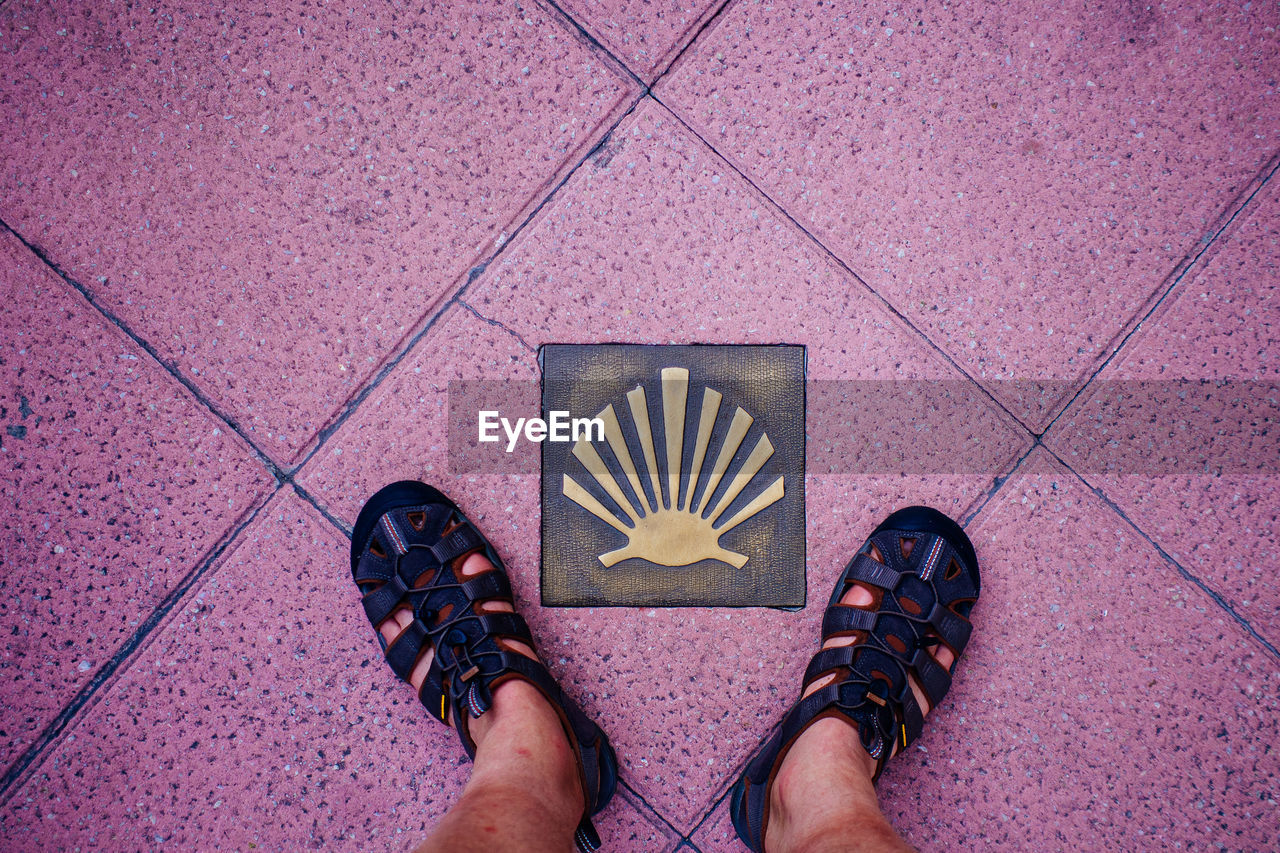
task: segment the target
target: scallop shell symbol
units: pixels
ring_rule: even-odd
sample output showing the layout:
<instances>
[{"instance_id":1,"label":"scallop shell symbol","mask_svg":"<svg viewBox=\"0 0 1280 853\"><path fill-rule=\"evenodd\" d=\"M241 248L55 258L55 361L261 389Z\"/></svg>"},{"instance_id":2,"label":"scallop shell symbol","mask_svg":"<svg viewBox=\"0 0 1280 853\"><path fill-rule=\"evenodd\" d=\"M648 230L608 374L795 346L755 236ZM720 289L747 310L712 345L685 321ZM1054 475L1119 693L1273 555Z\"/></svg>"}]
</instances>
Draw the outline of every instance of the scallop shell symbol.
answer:
<instances>
[{"instance_id":1,"label":"scallop shell symbol","mask_svg":"<svg viewBox=\"0 0 1280 853\"><path fill-rule=\"evenodd\" d=\"M638 438L638 459L624 436L612 403L599 413L606 439L627 479L635 501L627 496L590 441L578 440L572 453L626 517L617 515L566 473L563 478L563 495L628 538L627 546L598 556L605 568L632 557L660 565L678 568L711 558L741 569L750 558L719 546L721 536L784 497L784 481L781 475L730 517L722 520L725 511L748 487L775 450L766 433L761 435L714 506L707 506L736 457L754 418L740 407L735 411L716 457L708 469L706 455L723 396L711 387L704 387L688 482L681 482L689 370L669 366L660 371L667 474L665 485L660 480L644 385L639 385L625 395ZM658 505L654 507L641 484L641 476L647 476ZM691 502L701 485L701 497L696 507Z\"/></svg>"}]
</instances>

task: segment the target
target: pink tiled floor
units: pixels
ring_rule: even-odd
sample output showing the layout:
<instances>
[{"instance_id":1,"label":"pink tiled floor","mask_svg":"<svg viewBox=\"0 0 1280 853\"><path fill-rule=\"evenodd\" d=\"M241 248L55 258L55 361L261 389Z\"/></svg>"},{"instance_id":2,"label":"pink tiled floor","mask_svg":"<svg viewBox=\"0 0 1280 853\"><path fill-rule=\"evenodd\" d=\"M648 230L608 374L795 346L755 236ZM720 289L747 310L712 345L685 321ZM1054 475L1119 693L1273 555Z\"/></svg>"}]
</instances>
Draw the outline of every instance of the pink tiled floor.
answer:
<instances>
[{"instance_id":1,"label":"pink tiled floor","mask_svg":"<svg viewBox=\"0 0 1280 853\"><path fill-rule=\"evenodd\" d=\"M0 3L0 329L0 466L3 470L0 845L6 849L402 849L439 819L468 776L460 749L381 662L347 578L347 532L364 497L392 478L427 478L455 493L506 556L518 597L552 669L613 736L625 785L599 823L609 851L738 851L723 797L737 770L795 694L832 578L879 517L904 502L929 502L964 520L984 566L975 635L949 699L879 785L890 820L921 849L1275 849L1279 846L1280 492L1275 460L1213 472L1100 465L1081 445L1106 428L1106 391L1130 380L1230 379L1272 396L1280 376L1280 59L1276 5L964 4L941 7L695 2L465 2L415 9L381 1L350 9L291 1L219 10L200 4ZM818 470L807 475L809 605L804 611L540 608L537 469L497 475L450 471L446 428L450 379L536 379L539 344L576 341L805 343L810 380L947 380L976 398L957 429L967 461L918 472Z\"/></svg>"}]
</instances>

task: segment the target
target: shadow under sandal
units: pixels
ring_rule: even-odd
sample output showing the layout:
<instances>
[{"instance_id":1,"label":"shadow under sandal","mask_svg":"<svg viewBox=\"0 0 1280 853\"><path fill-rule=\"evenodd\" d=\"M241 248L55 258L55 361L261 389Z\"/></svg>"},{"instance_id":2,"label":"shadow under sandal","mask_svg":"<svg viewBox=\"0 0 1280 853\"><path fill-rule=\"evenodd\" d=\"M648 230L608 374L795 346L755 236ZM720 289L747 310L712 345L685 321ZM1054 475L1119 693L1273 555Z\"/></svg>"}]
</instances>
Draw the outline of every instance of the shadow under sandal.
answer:
<instances>
[{"instance_id":1,"label":"shadow under sandal","mask_svg":"<svg viewBox=\"0 0 1280 853\"><path fill-rule=\"evenodd\" d=\"M732 791L731 816L738 835L752 851L763 852L770 786L789 748L804 730L817 719L839 715L856 727L863 746L875 762L874 780L878 779L890 755L911 743L922 731L924 716L908 679L915 676L932 708L936 708L950 688L951 671L937 663L929 649L939 644L947 646L958 660L970 637L969 614L980 593L980 577L974 548L960 526L939 511L915 505L895 512L879 525L844 570L833 591L823 618L822 643L834 637L853 637L853 644L819 649L805 671L802 690L825 675L835 674L835 680L794 704L774 734L751 759ZM854 583L872 591L872 603L859 607L838 603Z\"/></svg>"},{"instance_id":2,"label":"shadow under sandal","mask_svg":"<svg viewBox=\"0 0 1280 853\"><path fill-rule=\"evenodd\" d=\"M421 703L438 719L448 725L450 708L467 757L475 758L475 744L468 733L468 722L491 709L493 689L510 678L524 679L540 691L558 713L576 757L586 799L583 818L574 836L579 850L588 853L600 848L600 839L590 819L610 801L618 779L616 755L605 734L560 688L543 663L502 645L503 637L536 648L525 620L515 612L479 612L476 605L485 600L513 601L508 575L496 551L453 502L435 488L416 481L400 481L381 489L362 507L353 532L351 558L353 576L362 593L364 611L374 627L388 663L407 682L418 660L430 648L436 652L418 694ZM389 646L376 627L403 605L412 609L413 619ZM481 551L495 569L465 579L460 574L465 557Z\"/></svg>"}]
</instances>

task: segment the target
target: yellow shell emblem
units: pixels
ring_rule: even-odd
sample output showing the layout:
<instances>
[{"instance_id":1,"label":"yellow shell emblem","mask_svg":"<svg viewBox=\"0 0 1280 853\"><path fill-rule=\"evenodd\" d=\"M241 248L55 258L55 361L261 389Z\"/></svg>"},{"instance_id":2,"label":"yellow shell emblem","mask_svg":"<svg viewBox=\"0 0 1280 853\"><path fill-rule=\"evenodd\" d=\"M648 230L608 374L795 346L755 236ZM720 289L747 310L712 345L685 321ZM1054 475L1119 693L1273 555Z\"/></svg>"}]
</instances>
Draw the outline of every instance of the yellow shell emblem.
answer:
<instances>
[{"instance_id":1,"label":"yellow shell emblem","mask_svg":"<svg viewBox=\"0 0 1280 853\"><path fill-rule=\"evenodd\" d=\"M638 460L628 444L611 403L596 416L604 423L604 435L636 498L629 499L590 441L579 439L571 452L626 516L622 519L566 473L563 478L563 495L627 537L627 546L598 556L605 568L632 557L671 567L691 565L705 559L715 559L740 569L750 558L719 546L721 536L784 497L784 480L781 475L729 518L720 520L726 509L745 491L775 450L767 435L762 433L714 507L707 505L736 458L754 418L739 407L735 411L715 459L708 471L705 458L722 400L721 392L704 387L688 482L682 483L685 423L689 386L689 370L670 366L660 371L667 475L665 489L660 480L644 385L640 385L625 394L638 439ZM658 506L654 506L640 482L647 475ZM702 484L701 496L695 508L690 501Z\"/></svg>"}]
</instances>

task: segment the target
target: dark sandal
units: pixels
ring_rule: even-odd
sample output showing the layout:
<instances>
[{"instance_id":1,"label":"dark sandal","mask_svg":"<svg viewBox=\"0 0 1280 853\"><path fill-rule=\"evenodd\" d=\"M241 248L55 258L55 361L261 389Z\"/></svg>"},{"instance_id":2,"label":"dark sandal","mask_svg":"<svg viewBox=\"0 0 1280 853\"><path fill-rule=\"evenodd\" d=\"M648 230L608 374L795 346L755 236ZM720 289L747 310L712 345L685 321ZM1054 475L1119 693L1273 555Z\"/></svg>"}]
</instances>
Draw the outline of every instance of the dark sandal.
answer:
<instances>
[{"instance_id":1,"label":"dark sandal","mask_svg":"<svg viewBox=\"0 0 1280 853\"><path fill-rule=\"evenodd\" d=\"M407 682L423 651L434 647L435 655L419 692L420 702L438 719L448 725L450 708L467 757L474 758L475 748L466 723L490 710L493 690L507 679L521 678L540 690L559 714L578 762L587 805L574 838L579 850L588 853L600 848L600 839L590 819L610 801L618 779L616 755L605 734L561 689L543 664L501 644L507 638L536 648L525 620L515 612L478 612L475 605L486 600L513 602L508 576L496 551L453 502L435 488L416 481L400 481L381 489L363 506L353 530L351 558L353 576L363 595L362 604L393 671ZM412 609L414 618L390 645L376 628L403 604ZM461 561L474 552L482 552L495 569L460 581ZM428 578L423 586L414 585L424 575Z\"/></svg>"},{"instance_id":2,"label":"dark sandal","mask_svg":"<svg viewBox=\"0 0 1280 853\"><path fill-rule=\"evenodd\" d=\"M835 680L794 704L776 731L751 759L732 791L731 816L739 837L751 850L762 853L765 835L769 787L791 745L808 726L821 717L841 716L855 726L864 747L876 763L873 780L878 779L895 746L905 749L922 731L924 716L909 682L909 675L915 675L932 708L936 708L949 690L954 661L950 670L939 665L928 648L942 643L954 653L957 662L970 637L969 614L980 593L980 577L974 548L960 526L937 510L916 506L896 511L880 524L844 570L831 595L823 618L822 643L833 637L853 636L854 644L821 649L810 659L801 690L825 675L836 674ZM865 607L838 604L852 584L861 584L872 591L873 601Z\"/></svg>"}]
</instances>

